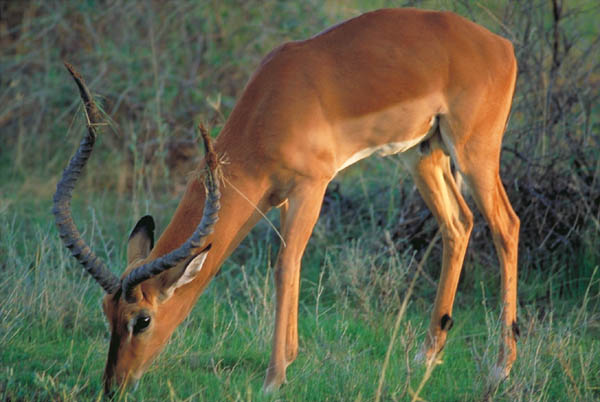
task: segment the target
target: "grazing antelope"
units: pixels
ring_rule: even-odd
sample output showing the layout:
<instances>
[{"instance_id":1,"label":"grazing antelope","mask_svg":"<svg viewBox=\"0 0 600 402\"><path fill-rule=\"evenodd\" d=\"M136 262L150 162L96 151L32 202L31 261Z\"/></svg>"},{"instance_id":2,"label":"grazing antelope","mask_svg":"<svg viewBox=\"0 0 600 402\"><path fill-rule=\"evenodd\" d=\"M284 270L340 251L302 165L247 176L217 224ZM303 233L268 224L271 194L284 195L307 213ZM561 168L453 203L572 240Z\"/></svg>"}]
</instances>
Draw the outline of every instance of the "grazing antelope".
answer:
<instances>
[{"instance_id":1,"label":"grazing antelope","mask_svg":"<svg viewBox=\"0 0 600 402\"><path fill-rule=\"evenodd\" d=\"M100 116L89 92L76 72L67 65L78 85L88 118L88 131L57 185L54 211L61 238L83 266L107 292L102 305L112 331L104 378L105 390L137 381L161 350L225 260L266 211L275 206L280 209L283 241L275 268L276 308L272 353L264 384L266 390L275 390L286 380L286 368L298 355L297 324L301 258L318 217L326 187L339 171L374 153L385 155L400 153L421 194L440 225L443 241L442 271L428 332L420 356L429 363L443 347L452 322L452 306L474 218L458 189L449 164L452 160L490 227L500 263L502 282L502 340L496 374L500 379L507 376L516 357L517 255L519 220L511 206L499 176L501 142L513 96L517 69L512 43L453 13L405 9L386 9L360 15L304 41L287 43L270 52L250 79L213 147L205 131L201 131L207 152L203 175L191 179L173 218L154 246L153 241L154 222L150 216L143 217L131 232L127 250L127 267L119 280L86 245L72 222L69 206L72 188L91 153ZM213 172L223 156L229 163L219 166L222 183Z\"/></svg>"}]
</instances>

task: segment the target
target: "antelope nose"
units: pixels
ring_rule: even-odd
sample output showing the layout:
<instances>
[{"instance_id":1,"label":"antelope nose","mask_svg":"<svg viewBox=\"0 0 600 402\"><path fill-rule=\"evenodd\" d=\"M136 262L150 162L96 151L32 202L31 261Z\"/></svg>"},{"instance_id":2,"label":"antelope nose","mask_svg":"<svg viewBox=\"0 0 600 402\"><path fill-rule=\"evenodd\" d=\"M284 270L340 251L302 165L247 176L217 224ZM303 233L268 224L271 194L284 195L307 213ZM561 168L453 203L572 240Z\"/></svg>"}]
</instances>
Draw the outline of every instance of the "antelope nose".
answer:
<instances>
[{"instance_id":1,"label":"antelope nose","mask_svg":"<svg viewBox=\"0 0 600 402\"><path fill-rule=\"evenodd\" d=\"M109 400L113 400L118 393L118 391L119 387L117 382L115 385L116 379L113 375L109 376L105 375L103 379L104 381L104 391L105 397Z\"/></svg>"}]
</instances>

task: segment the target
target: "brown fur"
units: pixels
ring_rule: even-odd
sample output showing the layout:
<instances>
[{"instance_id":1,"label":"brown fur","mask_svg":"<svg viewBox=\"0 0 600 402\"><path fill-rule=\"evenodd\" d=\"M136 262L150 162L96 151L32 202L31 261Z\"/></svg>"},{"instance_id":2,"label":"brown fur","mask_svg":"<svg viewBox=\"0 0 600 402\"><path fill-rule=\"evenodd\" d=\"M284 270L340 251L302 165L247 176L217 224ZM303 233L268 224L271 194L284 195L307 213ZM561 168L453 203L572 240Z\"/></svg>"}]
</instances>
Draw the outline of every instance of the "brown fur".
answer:
<instances>
[{"instance_id":1,"label":"brown fur","mask_svg":"<svg viewBox=\"0 0 600 402\"><path fill-rule=\"evenodd\" d=\"M138 376L162 348L224 261L261 217L256 208L266 212L275 205L281 208L282 233L287 247L281 247L275 270L277 304L272 352L264 387L274 390L285 381L286 368L298 354L297 326L300 260L318 216L326 186L348 159L365 149L391 143L418 141L434 120L440 123L424 147L415 146L404 153L404 159L423 197L440 224L444 247L441 277L423 353L430 362L445 343L446 333L440 325L443 317L450 317L461 268L474 217L460 194L450 168L450 156L468 185L490 228L501 263L504 332L499 362L503 375L507 375L517 355L512 326L516 318L516 266L519 221L509 203L498 174L501 142L511 103L517 72L512 45L506 40L455 14L411 9L373 11L350 20L305 41L287 43L271 52L252 76L214 146L219 155L227 155L228 163L221 166L227 180L222 186L220 219L208 241L213 246L195 280L179 288L166 300L160 296L182 270L175 268L141 284L136 305L106 297L105 312L113 326L114 343L120 343L116 359L112 342L109 360L115 367L105 372L120 384ZM126 271L177 248L190 236L201 218L205 192L200 180L192 179L168 227L145 259L132 262ZM152 314L152 327L137 338L122 333L128 321L143 308Z\"/></svg>"}]
</instances>

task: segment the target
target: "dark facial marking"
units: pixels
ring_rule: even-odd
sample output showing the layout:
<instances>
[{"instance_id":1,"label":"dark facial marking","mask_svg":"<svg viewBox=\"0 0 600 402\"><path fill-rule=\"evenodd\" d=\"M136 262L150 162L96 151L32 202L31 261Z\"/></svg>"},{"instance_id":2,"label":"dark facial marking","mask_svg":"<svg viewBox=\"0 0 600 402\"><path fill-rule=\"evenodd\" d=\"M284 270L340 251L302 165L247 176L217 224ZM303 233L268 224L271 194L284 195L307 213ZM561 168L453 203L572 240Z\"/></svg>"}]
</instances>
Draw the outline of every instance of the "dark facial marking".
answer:
<instances>
[{"instance_id":1,"label":"dark facial marking","mask_svg":"<svg viewBox=\"0 0 600 402\"><path fill-rule=\"evenodd\" d=\"M452 328L453 324L453 319L447 314L445 314L441 319L441 329L445 331L449 331Z\"/></svg>"},{"instance_id":2,"label":"dark facial marking","mask_svg":"<svg viewBox=\"0 0 600 402\"><path fill-rule=\"evenodd\" d=\"M122 289L120 286L117 291L112 295L112 300L114 303L118 303L118 302L121 297L122 293Z\"/></svg>"},{"instance_id":3,"label":"dark facial marking","mask_svg":"<svg viewBox=\"0 0 600 402\"><path fill-rule=\"evenodd\" d=\"M116 328L113 325L113 331L111 337L108 356L106 365L104 373L104 389L106 394L109 395L111 391L112 382L116 379L114 377L118 354L120 343L120 336L114 328ZM115 322L114 325L118 325Z\"/></svg>"}]
</instances>

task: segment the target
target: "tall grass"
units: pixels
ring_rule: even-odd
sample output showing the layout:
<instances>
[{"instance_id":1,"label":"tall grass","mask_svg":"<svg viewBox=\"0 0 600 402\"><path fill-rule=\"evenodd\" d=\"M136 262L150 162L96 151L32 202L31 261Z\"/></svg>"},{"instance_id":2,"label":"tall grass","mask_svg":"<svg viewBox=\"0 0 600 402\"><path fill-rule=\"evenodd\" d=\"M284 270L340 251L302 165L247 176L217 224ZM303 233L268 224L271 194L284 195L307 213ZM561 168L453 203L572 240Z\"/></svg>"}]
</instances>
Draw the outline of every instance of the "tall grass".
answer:
<instances>
[{"instance_id":1,"label":"tall grass","mask_svg":"<svg viewBox=\"0 0 600 402\"><path fill-rule=\"evenodd\" d=\"M417 281L394 342L390 342L399 308L424 253L437 231L436 224L398 163L394 158L365 160L335 180L328 190L320 219L304 257L300 301L300 357L289 369L288 382L277 395L264 396L260 389L269 357L274 306L271 272L279 241L267 224L261 222L229 260L135 392L124 397L137 400L374 400L387 350L392 345L381 391L382 400L595 400L600 399L600 282L599 261L600 167L598 135L599 60L598 5L582 1L483 2L411 1L418 7L454 10L513 40L521 69L511 119L506 132L501 175L522 222L519 291L521 333L519 357L509 381L490 389L486 378L498 349L499 284L496 259L487 230L478 216L459 289L452 331L440 365L428 372L411 361L424 337L439 270L441 247L437 242ZM159 229L165 227L182 191L187 172L194 167L200 154L193 129L197 120L209 121L216 136L250 75L267 51L284 41L304 38L368 9L410 3L369 0L348 2L208 1L143 1L31 1L0 3L0 296L0 400L81 400L101 397L100 379L107 347L107 334L99 306L100 289L83 273L58 240L49 211L55 183L83 130L82 107L61 60L69 60L81 70L112 124L102 134L73 200L74 216L86 239L116 273L124 267L124 241L139 215L154 213Z\"/></svg>"}]
</instances>

